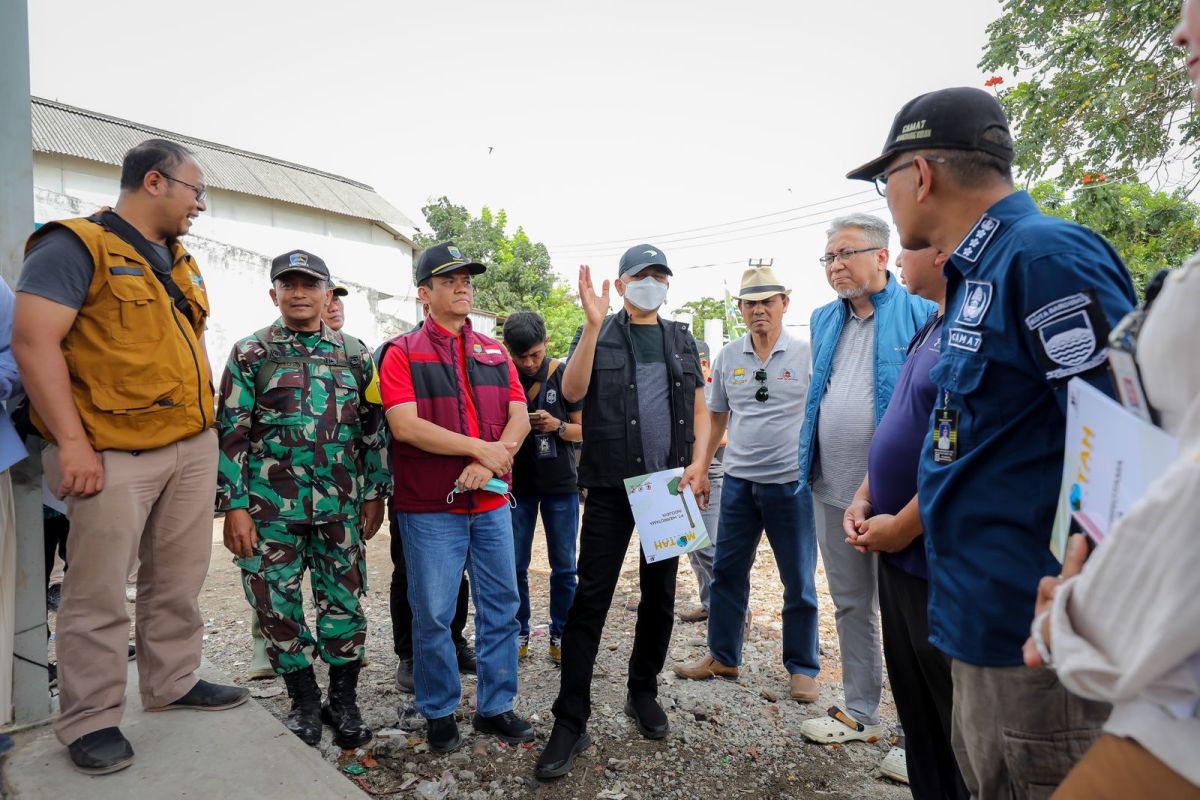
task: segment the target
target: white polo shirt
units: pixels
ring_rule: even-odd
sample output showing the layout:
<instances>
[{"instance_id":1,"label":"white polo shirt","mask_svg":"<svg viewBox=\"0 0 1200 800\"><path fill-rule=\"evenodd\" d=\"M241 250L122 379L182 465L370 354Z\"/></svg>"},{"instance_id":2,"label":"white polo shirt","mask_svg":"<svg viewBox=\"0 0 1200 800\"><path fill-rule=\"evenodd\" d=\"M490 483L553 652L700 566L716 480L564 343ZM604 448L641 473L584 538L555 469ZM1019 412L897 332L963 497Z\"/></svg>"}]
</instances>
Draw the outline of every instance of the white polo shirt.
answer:
<instances>
[{"instance_id":1,"label":"white polo shirt","mask_svg":"<svg viewBox=\"0 0 1200 800\"><path fill-rule=\"evenodd\" d=\"M728 442L723 461L726 474L740 479L762 483L780 484L798 481L798 443L809 385L810 346L806 341L793 338L784 328L767 361L763 361L755 354L750 333L728 344L716 356L706 388L706 401L711 411L730 412ZM763 403L755 399L761 387L766 387L768 397ZM764 370L763 381L756 380L758 370Z\"/></svg>"}]
</instances>

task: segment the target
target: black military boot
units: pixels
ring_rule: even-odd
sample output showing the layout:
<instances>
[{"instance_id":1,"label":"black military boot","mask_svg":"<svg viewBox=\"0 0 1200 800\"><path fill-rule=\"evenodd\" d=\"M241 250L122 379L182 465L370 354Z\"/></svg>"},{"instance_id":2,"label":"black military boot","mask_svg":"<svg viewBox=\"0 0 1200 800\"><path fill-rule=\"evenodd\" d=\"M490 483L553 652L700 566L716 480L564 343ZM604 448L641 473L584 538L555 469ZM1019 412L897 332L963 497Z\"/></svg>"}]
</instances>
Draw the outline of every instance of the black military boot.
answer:
<instances>
[{"instance_id":1,"label":"black military boot","mask_svg":"<svg viewBox=\"0 0 1200 800\"><path fill-rule=\"evenodd\" d=\"M362 719L356 700L356 690L362 662L356 661L343 665L331 665L329 670L330 678L328 701L321 709L321 720L334 728L334 742L344 749L356 748L370 741L373 735Z\"/></svg>"},{"instance_id":2,"label":"black military boot","mask_svg":"<svg viewBox=\"0 0 1200 800\"><path fill-rule=\"evenodd\" d=\"M284 725L307 744L314 746L319 743L322 735L321 714L321 695L313 669L309 666L302 670L283 674L289 697L292 699L292 706Z\"/></svg>"}]
</instances>

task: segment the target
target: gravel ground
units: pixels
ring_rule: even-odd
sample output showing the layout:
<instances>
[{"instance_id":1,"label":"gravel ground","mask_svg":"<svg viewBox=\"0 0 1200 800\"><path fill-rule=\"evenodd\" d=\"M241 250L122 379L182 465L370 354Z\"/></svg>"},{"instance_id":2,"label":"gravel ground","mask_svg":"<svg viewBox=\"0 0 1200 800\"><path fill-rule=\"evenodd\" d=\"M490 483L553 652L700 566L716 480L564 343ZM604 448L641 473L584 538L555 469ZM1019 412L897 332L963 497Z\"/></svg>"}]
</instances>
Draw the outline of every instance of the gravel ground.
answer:
<instances>
[{"instance_id":1,"label":"gravel ground","mask_svg":"<svg viewBox=\"0 0 1200 800\"><path fill-rule=\"evenodd\" d=\"M670 664L704 655L705 625L677 622L659 696L671 719L672 735L658 742L643 739L622 712L625 674L636 614L623 605L637 590L637 540L632 541L599 652L593 689L594 711L588 728L596 744L578 758L572 774L558 781L541 783L532 778L533 765L554 721L550 711L558 686L558 667L548 659L545 626L535 631L528 658L521 663L518 712L534 721L538 739L531 746L509 747L470 731L475 677L464 675L459 721L467 743L460 751L442 757L428 752L422 729L408 734L397 729L397 705L413 699L396 690L388 602L391 567L386 528L369 543L368 656L358 694L366 722L380 733L363 751L344 753L332 743L328 727L319 751L365 791L378 796L425 799L525 797L562 798L680 798L753 796L799 798L908 798L907 788L878 777L874 766L887 750L887 743L820 746L804 742L798 732L801 721L840 701L840 665L833 613L823 573L818 571L822 648L821 699L808 707L787 700L787 676L779 658L782 591L771 552L763 540L752 578L753 621L746 641L741 680L696 682L675 679ZM249 685L258 702L282 720L290 707L281 680L246 681L251 649L248 613L237 570L221 543L219 519L215 524L212 562L200 601L206 624L204 655L239 682ZM530 577L534 623L547 622L548 574L543 537L537 537ZM686 563L680 566L677 607L681 612L696 602L695 581ZM885 688L883 720L896 722L890 692ZM326 684L323 665L318 667L321 683Z\"/></svg>"}]
</instances>

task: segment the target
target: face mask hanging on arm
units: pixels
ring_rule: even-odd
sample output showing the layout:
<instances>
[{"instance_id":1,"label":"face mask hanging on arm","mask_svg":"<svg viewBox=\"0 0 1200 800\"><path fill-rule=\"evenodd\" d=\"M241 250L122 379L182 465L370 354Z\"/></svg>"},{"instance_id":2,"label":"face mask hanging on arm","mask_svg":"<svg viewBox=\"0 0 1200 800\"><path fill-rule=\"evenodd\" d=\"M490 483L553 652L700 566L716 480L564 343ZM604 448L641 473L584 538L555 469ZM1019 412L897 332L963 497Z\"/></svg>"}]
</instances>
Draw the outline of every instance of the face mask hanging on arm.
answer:
<instances>
[{"instance_id":1,"label":"face mask hanging on arm","mask_svg":"<svg viewBox=\"0 0 1200 800\"><path fill-rule=\"evenodd\" d=\"M497 478L491 478L484 486L482 490L505 496L511 508L516 508L516 503L515 498L508 490L508 486L505 481ZM465 491L458 486L456 481L455 487L448 494L446 500L447 504L453 504L455 494Z\"/></svg>"},{"instance_id":2,"label":"face mask hanging on arm","mask_svg":"<svg viewBox=\"0 0 1200 800\"><path fill-rule=\"evenodd\" d=\"M641 280L628 283L625 288L625 298L638 308L644 311L655 311L665 302L669 286L653 278L648 277Z\"/></svg>"}]
</instances>

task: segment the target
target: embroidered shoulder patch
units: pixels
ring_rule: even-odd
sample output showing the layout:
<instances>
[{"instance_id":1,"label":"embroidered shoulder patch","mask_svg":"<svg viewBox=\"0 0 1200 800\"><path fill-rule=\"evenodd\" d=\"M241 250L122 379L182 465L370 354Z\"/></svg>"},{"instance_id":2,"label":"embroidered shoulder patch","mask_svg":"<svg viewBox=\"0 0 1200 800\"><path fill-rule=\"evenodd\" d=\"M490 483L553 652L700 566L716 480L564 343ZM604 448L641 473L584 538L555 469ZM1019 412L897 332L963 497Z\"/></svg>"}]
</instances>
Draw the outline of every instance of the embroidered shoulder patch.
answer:
<instances>
[{"instance_id":1,"label":"embroidered shoulder patch","mask_svg":"<svg viewBox=\"0 0 1200 800\"><path fill-rule=\"evenodd\" d=\"M1028 314L1025 319L1026 327L1036 335L1035 343L1040 360L1046 370L1046 380L1058 381L1093 370L1104 365L1107 360L1107 339L1109 327L1092 290L1060 297Z\"/></svg>"},{"instance_id":2,"label":"embroidered shoulder patch","mask_svg":"<svg viewBox=\"0 0 1200 800\"><path fill-rule=\"evenodd\" d=\"M977 261L998 229L1001 225L1000 221L988 215L984 214L955 250L954 255L973 263Z\"/></svg>"},{"instance_id":3,"label":"embroidered shoulder patch","mask_svg":"<svg viewBox=\"0 0 1200 800\"><path fill-rule=\"evenodd\" d=\"M948 344L952 347L973 352L978 352L982 344L982 336L979 332L960 328L951 328L947 330Z\"/></svg>"},{"instance_id":4,"label":"embroidered shoulder patch","mask_svg":"<svg viewBox=\"0 0 1200 800\"><path fill-rule=\"evenodd\" d=\"M971 327L978 327L987 311L993 298L993 283L983 281L967 280L965 284L965 300L958 313L954 322Z\"/></svg>"}]
</instances>

